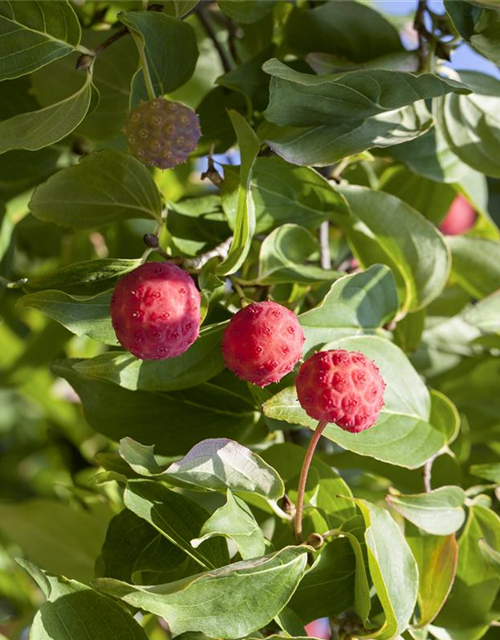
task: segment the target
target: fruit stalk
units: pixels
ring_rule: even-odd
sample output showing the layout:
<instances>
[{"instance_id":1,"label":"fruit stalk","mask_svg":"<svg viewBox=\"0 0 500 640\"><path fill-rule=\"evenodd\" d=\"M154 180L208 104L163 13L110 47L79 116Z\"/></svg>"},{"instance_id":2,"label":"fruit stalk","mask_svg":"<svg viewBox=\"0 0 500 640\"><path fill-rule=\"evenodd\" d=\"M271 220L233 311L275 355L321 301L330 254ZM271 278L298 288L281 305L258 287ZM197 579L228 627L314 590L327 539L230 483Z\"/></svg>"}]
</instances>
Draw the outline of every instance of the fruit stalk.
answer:
<instances>
[{"instance_id":1,"label":"fruit stalk","mask_svg":"<svg viewBox=\"0 0 500 640\"><path fill-rule=\"evenodd\" d=\"M304 497L308 474L315 450L324 430L328 423L325 421L319 421L317 427L313 434L307 449L301 471L298 489L298 495L295 519L295 535L296 543L299 544L302 542L302 523L303 513Z\"/></svg>"}]
</instances>

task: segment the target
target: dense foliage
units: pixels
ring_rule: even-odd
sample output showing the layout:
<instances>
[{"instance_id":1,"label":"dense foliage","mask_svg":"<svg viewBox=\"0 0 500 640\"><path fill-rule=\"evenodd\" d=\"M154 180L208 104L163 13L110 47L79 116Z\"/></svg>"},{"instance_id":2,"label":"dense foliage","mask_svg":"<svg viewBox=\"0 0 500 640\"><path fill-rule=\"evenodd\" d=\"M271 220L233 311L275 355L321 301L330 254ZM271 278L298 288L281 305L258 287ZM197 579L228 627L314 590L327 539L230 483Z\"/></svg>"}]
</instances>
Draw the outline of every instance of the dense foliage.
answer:
<instances>
[{"instance_id":1,"label":"dense foliage","mask_svg":"<svg viewBox=\"0 0 500 640\"><path fill-rule=\"evenodd\" d=\"M497 0L445 0L446 13L436 14L421 0L414 15L394 18L370 3L272 0L66 1L0 1L0 638L43 640L159 640L180 636L188 640L308 636L310 621L329 617L333 638L468 640L499 638L500 333L500 81L477 71L456 72L446 61L465 42L492 63L500 63L500 10ZM356 434L329 423L314 455L302 496L299 479L306 448L317 423L300 407L294 383L300 363L280 380L263 387L245 381L226 368L220 342L231 317L249 302L275 301L295 313L305 336L304 358L326 348L360 352L377 365L385 382L384 406L375 426ZM141 360L119 346L110 318L110 303L115 283L147 261L169 261L190 274L201 294L201 330L182 343L181 356ZM157 105L176 142L158 137L154 112L144 106L156 96L190 108ZM294 537L295 509L304 500L303 534ZM238 374L238 333L227 356ZM154 146L142 154L142 129ZM315 403L314 379L306 379Z\"/></svg>"}]
</instances>

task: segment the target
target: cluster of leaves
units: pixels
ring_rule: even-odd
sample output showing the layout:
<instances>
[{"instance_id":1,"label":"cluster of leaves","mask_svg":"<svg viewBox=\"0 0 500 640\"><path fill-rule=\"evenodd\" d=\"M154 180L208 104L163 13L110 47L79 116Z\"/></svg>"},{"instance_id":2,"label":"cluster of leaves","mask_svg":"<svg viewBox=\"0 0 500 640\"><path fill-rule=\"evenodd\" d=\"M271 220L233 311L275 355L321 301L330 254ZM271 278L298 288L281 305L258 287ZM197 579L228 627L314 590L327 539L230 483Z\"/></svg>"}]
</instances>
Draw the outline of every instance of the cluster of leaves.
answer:
<instances>
[{"instance_id":1,"label":"cluster of leaves","mask_svg":"<svg viewBox=\"0 0 500 640\"><path fill-rule=\"evenodd\" d=\"M0 362L0 632L17 639L30 623L32 640L199 638L304 637L306 623L327 616L338 638L492 640L498 636L500 552L499 484L500 260L500 129L500 81L480 72L453 72L441 59L463 40L498 64L500 11L495 0L445 1L447 14L438 17L419 2L417 48L407 52L394 23L364 3L344 2L291 3L281 0L164 1L32 2L0 1L0 299L2 311ZM274 299L296 312L306 337L305 355L333 346L361 351L377 363L387 384L384 409L375 427L356 436L329 425L307 482L304 528L310 544L295 545L291 525L306 437L315 426L297 403L293 374L263 390L240 381L224 369L220 351L221 334L243 295L253 300ZM142 236L158 231L163 249L195 275L204 300L201 338L180 358L144 362L119 349L109 316L110 294L118 278L141 264ZM128 153L122 131L128 110L147 98L150 90L197 109L203 136L190 162L169 172L150 171ZM478 213L474 226L464 236L444 237L437 228L457 195L465 197ZM200 181L200 160L211 150L217 154L206 173L213 183Z\"/></svg>"}]
</instances>

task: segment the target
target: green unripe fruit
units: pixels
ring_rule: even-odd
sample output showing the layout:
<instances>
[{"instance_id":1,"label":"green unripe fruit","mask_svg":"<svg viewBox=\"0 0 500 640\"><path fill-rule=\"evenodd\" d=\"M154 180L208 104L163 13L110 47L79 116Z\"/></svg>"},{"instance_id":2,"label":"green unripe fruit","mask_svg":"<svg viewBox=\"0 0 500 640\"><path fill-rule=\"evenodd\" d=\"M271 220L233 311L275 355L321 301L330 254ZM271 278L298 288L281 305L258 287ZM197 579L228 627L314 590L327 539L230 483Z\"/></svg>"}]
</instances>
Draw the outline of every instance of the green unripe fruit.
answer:
<instances>
[{"instance_id":1,"label":"green unripe fruit","mask_svg":"<svg viewBox=\"0 0 500 640\"><path fill-rule=\"evenodd\" d=\"M196 149L201 133L198 116L192 109L178 102L170 101L163 98L158 98L151 101L142 103L129 113L124 132L128 143L130 153L137 157L143 164L164 169L172 168L186 161L190 153Z\"/></svg>"}]
</instances>

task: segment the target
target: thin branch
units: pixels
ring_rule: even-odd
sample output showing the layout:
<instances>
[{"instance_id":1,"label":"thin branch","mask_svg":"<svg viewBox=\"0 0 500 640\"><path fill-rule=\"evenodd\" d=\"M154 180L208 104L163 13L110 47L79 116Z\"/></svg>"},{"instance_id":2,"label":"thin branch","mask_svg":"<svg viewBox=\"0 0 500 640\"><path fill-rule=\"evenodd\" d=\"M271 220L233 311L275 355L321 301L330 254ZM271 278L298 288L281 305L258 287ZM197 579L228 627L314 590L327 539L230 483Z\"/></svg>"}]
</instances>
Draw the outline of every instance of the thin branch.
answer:
<instances>
[{"instance_id":1,"label":"thin branch","mask_svg":"<svg viewBox=\"0 0 500 640\"><path fill-rule=\"evenodd\" d=\"M320 262L322 270L331 270L332 264L330 252L329 237L329 221L325 219L321 224L319 228L320 257Z\"/></svg>"},{"instance_id":2,"label":"thin branch","mask_svg":"<svg viewBox=\"0 0 500 640\"><path fill-rule=\"evenodd\" d=\"M218 53L225 73L227 73L232 70L232 63L227 52L219 41L215 30L206 13L206 10L202 3L199 10L196 14L207 34L211 39Z\"/></svg>"},{"instance_id":3,"label":"thin branch","mask_svg":"<svg viewBox=\"0 0 500 640\"><path fill-rule=\"evenodd\" d=\"M295 519L295 539L297 544L301 544L303 537L303 530L302 523L303 515L304 497L309 469L314 455L315 450L323 432L328 424L327 422L319 422L312 436L307 450L305 456L300 476L298 490L297 505Z\"/></svg>"},{"instance_id":4,"label":"thin branch","mask_svg":"<svg viewBox=\"0 0 500 640\"><path fill-rule=\"evenodd\" d=\"M183 266L194 271L200 270L209 260L215 257L220 257L221 259L225 259L229 252L233 240L233 236L230 236L220 244L214 248L193 258L183 260Z\"/></svg>"},{"instance_id":5,"label":"thin branch","mask_svg":"<svg viewBox=\"0 0 500 640\"><path fill-rule=\"evenodd\" d=\"M432 474L432 467L435 460L437 456L433 456L425 463L422 471L423 481L425 493L430 493L432 490L431 478Z\"/></svg>"}]
</instances>

